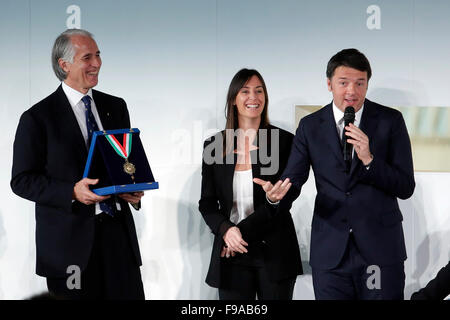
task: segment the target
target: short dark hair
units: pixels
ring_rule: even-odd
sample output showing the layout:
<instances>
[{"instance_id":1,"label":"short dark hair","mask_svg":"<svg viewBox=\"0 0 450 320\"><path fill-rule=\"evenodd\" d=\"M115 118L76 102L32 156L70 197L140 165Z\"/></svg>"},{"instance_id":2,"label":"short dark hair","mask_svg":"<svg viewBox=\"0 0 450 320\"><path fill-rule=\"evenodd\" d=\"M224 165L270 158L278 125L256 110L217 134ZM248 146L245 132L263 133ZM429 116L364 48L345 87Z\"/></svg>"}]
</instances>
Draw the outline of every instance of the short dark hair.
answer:
<instances>
[{"instance_id":1,"label":"short dark hair","mask_svg":"<svg viewBox=\"0 0 450 320\"><path fill-rule=\"evenodd\" d=\"M369 80L372 74L370 64L368 60L365 55L356 49L352 48L342 50L334 55L329 61L327 66L326 75L328 79L331 79L334 74L336 68L343 66L349 67L361 71L367 71L367 80Z\"/></svg>"}]
</instances>

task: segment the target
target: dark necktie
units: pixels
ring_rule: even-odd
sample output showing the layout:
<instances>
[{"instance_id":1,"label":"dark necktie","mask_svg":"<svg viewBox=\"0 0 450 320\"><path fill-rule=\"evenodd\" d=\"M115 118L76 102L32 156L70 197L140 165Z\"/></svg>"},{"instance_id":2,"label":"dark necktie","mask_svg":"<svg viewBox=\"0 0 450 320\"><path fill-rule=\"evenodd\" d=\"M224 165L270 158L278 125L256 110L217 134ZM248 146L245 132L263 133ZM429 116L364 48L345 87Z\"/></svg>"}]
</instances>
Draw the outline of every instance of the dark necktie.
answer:
<instances>
[{"instance_id":1,"label":"dark necktie","mask_svg":"<svg viewBox=\"0 0 450 320\"><path fill-rule=\"evenodd\" d=\"M99 131L99 128L97 124L91 109L91 104L90 97L86 95L82 99L85 106L86 123L88 135L88 147L89 149L92 137L94 131ZM111 216L113 216L115 212L114 208L115 202L113 198L110 198L106 200L99 203L101 210Z\"/></svg>"}]
</instances>

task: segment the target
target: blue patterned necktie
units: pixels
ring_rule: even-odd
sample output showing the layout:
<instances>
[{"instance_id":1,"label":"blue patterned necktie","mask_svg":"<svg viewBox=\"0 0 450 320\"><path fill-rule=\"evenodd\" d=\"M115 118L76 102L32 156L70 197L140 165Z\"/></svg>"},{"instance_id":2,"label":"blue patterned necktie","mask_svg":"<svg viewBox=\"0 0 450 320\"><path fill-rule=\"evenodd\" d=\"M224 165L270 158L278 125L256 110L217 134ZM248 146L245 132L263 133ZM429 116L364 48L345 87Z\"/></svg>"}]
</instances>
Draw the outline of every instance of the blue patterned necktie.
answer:
<instances>
[{"instance_id":1,"label":"blue patterned necktie","mask_svg":"<svg viewBox=\"0 0 450 320\"><path fill-rule=\"evenodd\" d=\"M88 149L91 143L92 137L94 131L99 131L99 128L97 124L93 114L91 110L91 102L90 97L86 95L82 99L85 106L86 123L88 135ZM114 208L115 202L112 197L106 200L99 203L101 210L111 216L114 216L115 211Z\"/></svg>"}]
</instances>

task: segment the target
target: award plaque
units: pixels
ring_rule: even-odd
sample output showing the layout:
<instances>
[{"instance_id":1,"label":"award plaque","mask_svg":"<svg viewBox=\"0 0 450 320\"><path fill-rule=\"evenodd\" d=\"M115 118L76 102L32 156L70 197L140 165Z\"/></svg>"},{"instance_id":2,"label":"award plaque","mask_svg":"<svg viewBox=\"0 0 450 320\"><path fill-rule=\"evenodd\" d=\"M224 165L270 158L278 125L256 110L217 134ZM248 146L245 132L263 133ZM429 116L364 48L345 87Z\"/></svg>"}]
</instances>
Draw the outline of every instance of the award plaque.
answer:
<instances>
[{"instance_id":1,"label":"award plaque","mask_svg":"<svg viewBox=\"0 0 450 320\"><path fill-rule=\"evenodd\" d=\"M83 176L94 179L99 179L99 183L93 186L92 191L98 195L107 195L121 193L130 193L134 192L155 189L159 188L158 182L155 181L140 138L140 131L135 128L131 129L123 129L103 131L95 131L93 134L88 156Z\"/></svg>"}]
</instances>

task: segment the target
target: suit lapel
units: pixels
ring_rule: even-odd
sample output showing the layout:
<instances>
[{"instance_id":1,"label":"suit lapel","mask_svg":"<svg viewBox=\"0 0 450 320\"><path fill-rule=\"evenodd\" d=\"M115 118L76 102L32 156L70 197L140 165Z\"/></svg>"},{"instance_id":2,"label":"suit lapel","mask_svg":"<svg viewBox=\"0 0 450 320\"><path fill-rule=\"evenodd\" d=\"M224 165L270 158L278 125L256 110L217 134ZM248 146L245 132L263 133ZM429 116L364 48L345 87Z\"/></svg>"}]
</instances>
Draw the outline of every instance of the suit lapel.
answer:
<instances>
[{"instance_id":1,"label":"suit lapel","mask_svg":"<svg viewBox=\"0 0 450 320\"><path fill-rule=\"evenodd\" d=\"M378 112L376 108L370 100L366 99L364 103L364 108L359 128L367 135L369 139L370 148L373 152L373 146L371 142L373 138L377 128L378 124ZM355 152L355 154L353 158L352 165L350 173L352 175L355 171L358 166L362 164Z\"/></svg>"},{"instance_id":2,"label":"suit lapel","mask_svg":"<svg viewBox=\"0 0 450 320\"><path fill-rule=\"evenodd\" d=\"M55 119L60 125L62 131L66 132L66 136L70 137L69 143L71 143L76 151L75 153L82 155L83 159L86 159L87 155L87 149L84 138L79 125L72 108L63 90L61 84L55 92L56 96Z\"/></svg>"},{"instance_id":3,"label":"suit lapel","mask_svg":"<svg viewBox=\"0 0 450 320\"><path fill-rule=\"evenodd\" d=\"M226 207L231 209L227 213L229 215L233 206L233 184L235 168L237 163L237 155L238 154L234 153L228 157L230 157L228 161L233 161L233 163L227 163L224 156L224 163L225 163L223 172L224 176L224 191L226 195L227 206ZM262 178L263 180L267 180L267 177L262 177L260 173L261 173L261 166L260 162L258 158L258 150L254 150L250 152L252 164L252 178ZM260 186L253 183L253 197L254 203L259 203L257 199L261 199L261 192L265 194L263 190Z\"/></svg>"},{"instance_id":4,"label":"suit lapel","mask_svg":"<svg viewBox=\"0 0 450 320\"><path fill-rule=\"evenodd\" d=\"M259 155L260 149L252 151L251 150L252 166L252 177L255 178L259 178L263 180L268 181L270 180L270 176L262 176L261 173L262 166L261 162L259 158L260 154ZM253 202L254 204L259 203L264 203L265 199L265 192L261 186L257 184L252 182L253 188ZM270 145L267 149L271 150Z\"/></svg>"},{"instance_id":5,"label":"suit lapel","mask_svg":"<svg viewBox=\"0 0 450 320\"><path fill-rule=\"evenodd\" d=\"M95 104L98 113L104 130L117 129L119 128L115 128L112 122L112 118L108 109L107 105L100 95L98 93L96 90L92 90L93 97Z\"/></svg>"},{"instance_id":6,"label":"suit lapel","mask_svg":"<svg viewBox=\"0 0 450 320\"><path fill-rule=\"evenodd\" d=\"M368 136L370 141L371 136L374 134L378 125L378 118L379 114L377 109L376 108L370 100L366 99L365 101L363 113L362 115L360 129Z\"/></svg>"},{"instance_id":7,"label":"suit lapel","mask_svg":"<svg viewBox=\"0 0 450 320\"><path fill-rule=\"evenodd\" d=\"M233 184L235 168L237 163L237 153L232 153L234 154L228 155L228 164L226 157L223 158L224 164L219 166L219 168L223 168L224 190L226 197L227 204L226 207L231 209L226 214L230 214L233 203ZM259 178L265 180L269 180L270 177L261 175L261 163L260 158L259 149L250 151L252 175L253 178ZM252 182L253 184L253 203L261 203L265 198L265 193L262 187ZM270 128L268 130L268 150L271 150L270 143L271 143ZM259 147L260 138L256 139L256 146Z\"/></svg>"},{"instance_id":8,"label":"suit lapel","mask_svg":"<svg viewBox=\"0 0 450 320\"><path fill-rule=\"evenodd\" d=\"M224 164L225 165L219 165L219 168L222 167L224 168L223 175L224 173L224 192L226 196L226 199L227 203L226 208L229 208L227 215L229 215L233 206L233 183L235 167L237 162L237 154L233 153L234 154L228 155L223 158ZM228 162L232 161L232 163L227 163L227 158L228 156Z\"/></svg>"},{"instance_id":9,"label":"suit lapel","mask_svg":"<svg viewBox=\"0 0 450 320\"><path fill-rule=\"evenodd\" d=\"M341 165L345 167L341 145L337 130L332 108L332 104L328 104L330 105L325 106L320 120L321 122L321 127L324 133L325 139L331 150L338 160ZM323 155L326 156L326 153Z\"/></svg>"}]
</instances>

